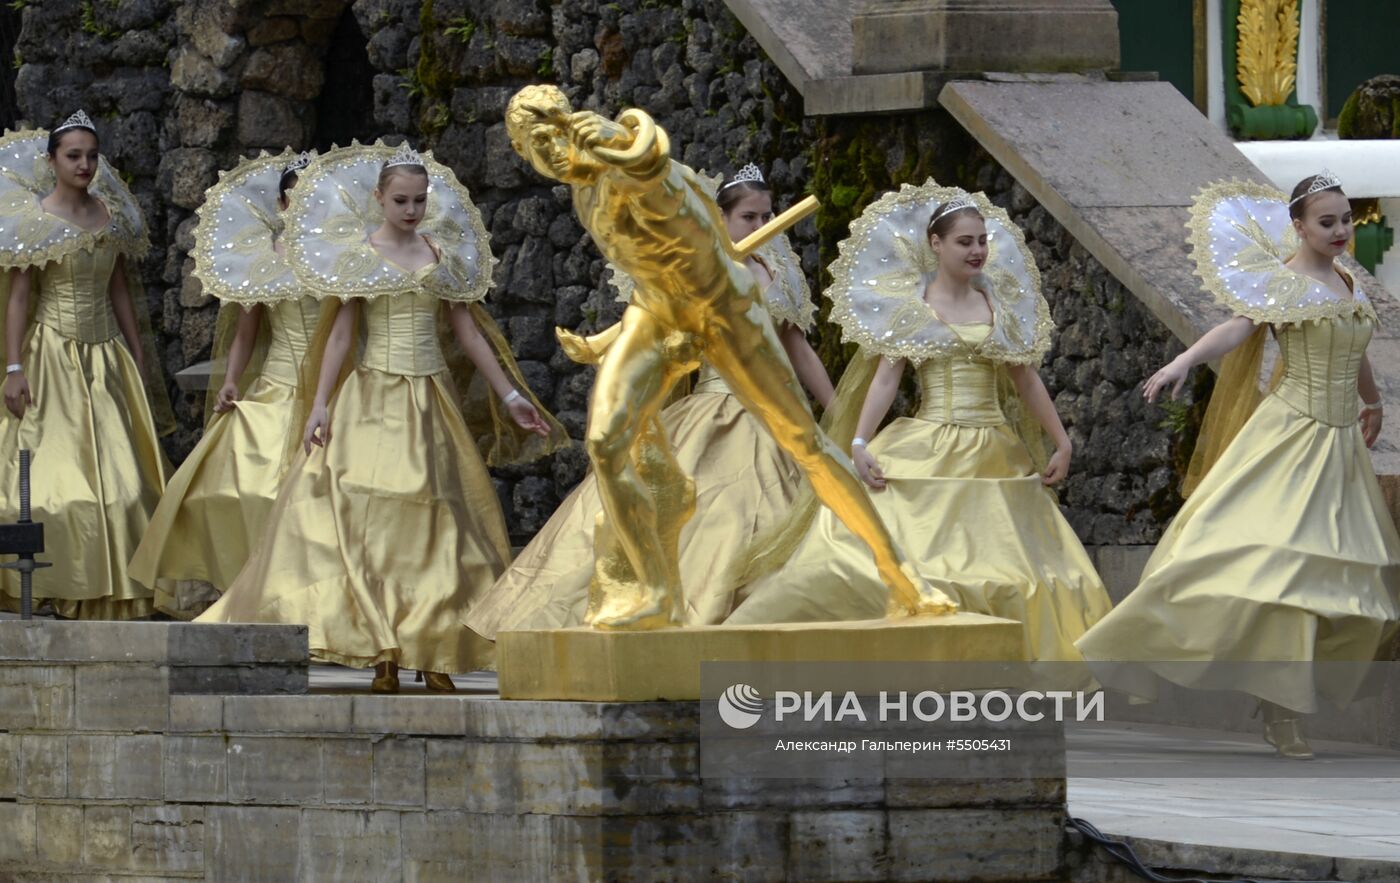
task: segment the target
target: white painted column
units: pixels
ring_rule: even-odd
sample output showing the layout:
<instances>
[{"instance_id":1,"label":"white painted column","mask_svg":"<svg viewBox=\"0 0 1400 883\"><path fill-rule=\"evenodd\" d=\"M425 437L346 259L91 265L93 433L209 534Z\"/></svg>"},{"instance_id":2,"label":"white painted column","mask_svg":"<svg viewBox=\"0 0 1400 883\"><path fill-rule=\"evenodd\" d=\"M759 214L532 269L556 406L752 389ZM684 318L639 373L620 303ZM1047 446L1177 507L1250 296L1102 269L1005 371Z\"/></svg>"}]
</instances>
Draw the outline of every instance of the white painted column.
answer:
<instances>
[{"instance_id":1,"label":"white painted column","mask_svg":"<svg viewBox=\"0 0 1400 883\"><path fill-rule=\"evenodd\" d=\"M1324 36L1322 30L1321 0L1302 0L1300 15L1300 32L1298 48L1296 83L1297 97L1299 104L1311 105L1317 113L1319 120L1318 132L1312 133L1315 138L1324 127L1327 113L1323 106L1322 50ZM1334 116L1340 108L1333 108L1330 112Z\"/></svg>"},{"instance_id":2,"label":"white painted column","mask_svg":"<svg viewBox=\"0 0 1400 883\"><path fill-rule=\"evenodd\" d=\"M1228 130L1225 106L1225 96L1222 24L1222 0L1206 0L1206 43L1207 77L1207 117L1224 132Z\"/></svg>"}]
</instances>

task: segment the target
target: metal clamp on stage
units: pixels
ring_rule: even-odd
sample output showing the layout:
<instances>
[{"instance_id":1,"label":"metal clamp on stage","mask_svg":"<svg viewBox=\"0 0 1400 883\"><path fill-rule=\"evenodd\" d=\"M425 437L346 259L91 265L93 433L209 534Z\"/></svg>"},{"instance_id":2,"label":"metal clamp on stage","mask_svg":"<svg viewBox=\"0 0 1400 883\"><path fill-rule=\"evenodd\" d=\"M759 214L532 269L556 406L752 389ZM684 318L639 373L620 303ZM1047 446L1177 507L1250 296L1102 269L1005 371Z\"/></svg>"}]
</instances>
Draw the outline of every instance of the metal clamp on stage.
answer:
<instances>
[{"instance_id":1,"label":"metal clamp on stage","mask_svg":"<svg viewBox=\"0 0 1400 883\"><path fill-rule=\"evenodd\" d=\"M18 555L17 561L0 564L0 567L19 571L21 582L21 619L32 619L32 578L34 570L52 566L47 562L38 562L34 556L44 551L44 537L43 524L31 521L30 488L30 473L31 451L24 449L20 451L20 508L18 522L11 524L0 524L0 555Z\"/></svg>"}]
</instances>

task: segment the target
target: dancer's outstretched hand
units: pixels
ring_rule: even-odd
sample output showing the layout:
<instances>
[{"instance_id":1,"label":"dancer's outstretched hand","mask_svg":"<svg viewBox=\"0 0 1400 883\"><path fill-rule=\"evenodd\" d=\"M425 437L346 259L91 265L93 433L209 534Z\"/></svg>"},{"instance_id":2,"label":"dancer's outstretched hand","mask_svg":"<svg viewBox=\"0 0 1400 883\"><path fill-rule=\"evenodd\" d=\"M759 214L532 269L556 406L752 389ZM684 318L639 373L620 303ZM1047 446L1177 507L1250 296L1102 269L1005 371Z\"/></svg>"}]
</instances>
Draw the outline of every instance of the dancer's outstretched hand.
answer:
<instances>
[{"instance_id":1,"label":"dancer's outstretched hand","mask_svg":"<svg viewBox=\"0 0 1400 883\"><path fill-rule=\"evenodd\" d=\"M1045 469L1042 474L1042 483L1047 486L1053 485L1068 477L1072 452L1069 447L1057 448L1055 453L1049 460Z\"/></svg>"},{"instance_id":2,"label":"dancer's outstretched hand","mask_svg":"<svg viewBox=\"0 0 1400 883\"><path fill-rule=\"evenodd\" d=\"M852 457L856 470L861 479L870 487L877 490L883 489L886 484L886 480L876 458L868 451L864 445L858 445L853 448Z\"/></svg>"},{"instance_id":3,"label":"dancer's outstretched hand","mask_svg":"<svg viewBox=\"0 0 1400 883\"><path fill-rule=\"evenodd\" d=\"M314 405L309 416L305 429L303 441L305 452L309 455L313 444L320 447L325 447L331 439L331 431L327 408L323 405Z\"/></svg>"},{"instance_id":4,"label":"dancer's outstretched hand","mask_svg":"<svg viewBox=\"0 0 1400 883\"><path fill-rule=\"evenodd\" d=\"M551 429L530 401L523 397L514 399L505 406L515 422L522 428L542 436L548 436Z\"/></svg>"},{"instance_id":5,"label":"dancer's outstretched hand","mask_svg":"<svg viewBox=\"0 0 1400 883\"><path fill-rule=\"evenodd\" d=\"M1173 360L1154 374L1144 385L1144 396L1148 402L1155 402L1162 390L1170 387L1172 401L1177 399L1191 368L1179 360Z\"/></svg>"}]
</instances>

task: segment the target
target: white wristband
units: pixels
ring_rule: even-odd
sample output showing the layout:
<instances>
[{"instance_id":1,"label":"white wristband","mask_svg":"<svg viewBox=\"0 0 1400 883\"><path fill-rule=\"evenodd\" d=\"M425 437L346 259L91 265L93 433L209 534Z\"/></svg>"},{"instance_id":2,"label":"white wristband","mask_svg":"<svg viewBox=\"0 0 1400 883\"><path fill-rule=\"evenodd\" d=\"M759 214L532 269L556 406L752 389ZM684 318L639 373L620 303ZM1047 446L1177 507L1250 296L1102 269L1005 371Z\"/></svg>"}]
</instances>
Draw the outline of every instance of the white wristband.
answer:
<instances>
[{"instance_id":1,"label":"white wristband","mask_svg":"<svg viewBox=\"0 0 1400 883\"><path fill-rule=\"evenodd\" d=\"M23 365L19 363L12 363L7 365L6 371L7 375L23 372Z\"/></svg>"},{"instance_id":2,"label":"white wristband","mask_svg":"<svg viewBox=\"0 0 1400 883\"><path fill-rule=\"evenodd\" d=\"M1383 409L1383 401L1378 401L1374 403L1367 403L1363 401L1363 405L1361 409L1362 412L1374 411Z\"/></svg>"},{"instance_id":3,"label":"white wristband","mask_svg":"<svg viewBox=\"0 0 1400 883\"><path fill-rule=\"evenodd\" d=\"M867 443L866 440L860 437L855 437L852 441L852 447L865 447Z\"/></svg>"},{"instance_id":4,"label":"white wristband","mask_svg":"<svg viewBox=\"0 0 1400 883\"><path fill-rule=\"evenodd\" d=\"M508 404L517 399L524 398L517 389L512 389L502 400L504 404Z\"/></svg>"}]
</instances>

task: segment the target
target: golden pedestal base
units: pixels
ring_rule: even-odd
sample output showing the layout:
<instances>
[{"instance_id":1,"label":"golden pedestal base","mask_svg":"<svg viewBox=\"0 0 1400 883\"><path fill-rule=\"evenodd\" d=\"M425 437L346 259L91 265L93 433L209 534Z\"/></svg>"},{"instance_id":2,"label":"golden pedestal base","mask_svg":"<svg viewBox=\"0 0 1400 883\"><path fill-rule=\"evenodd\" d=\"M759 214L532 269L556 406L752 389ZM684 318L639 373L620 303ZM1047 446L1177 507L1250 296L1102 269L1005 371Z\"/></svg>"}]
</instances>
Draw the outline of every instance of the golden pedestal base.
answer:
<instances>
[{"instance_id":1,"label":"golden pedestal base","mask_svg":"<svg viewBox=\"0 0 1400 883\"><path fill-rule=\"evenodd\" d=\"M869 621L730 626L702 626L646 631L602 631L582 627L565 629L504 631L496 637L500 695L503 699L613 701L699 700L702 662L974 662L1019 661L1022 657L1022 626L1014 621L960 611L952 615Z\"/></svg>"}]
</instances>

